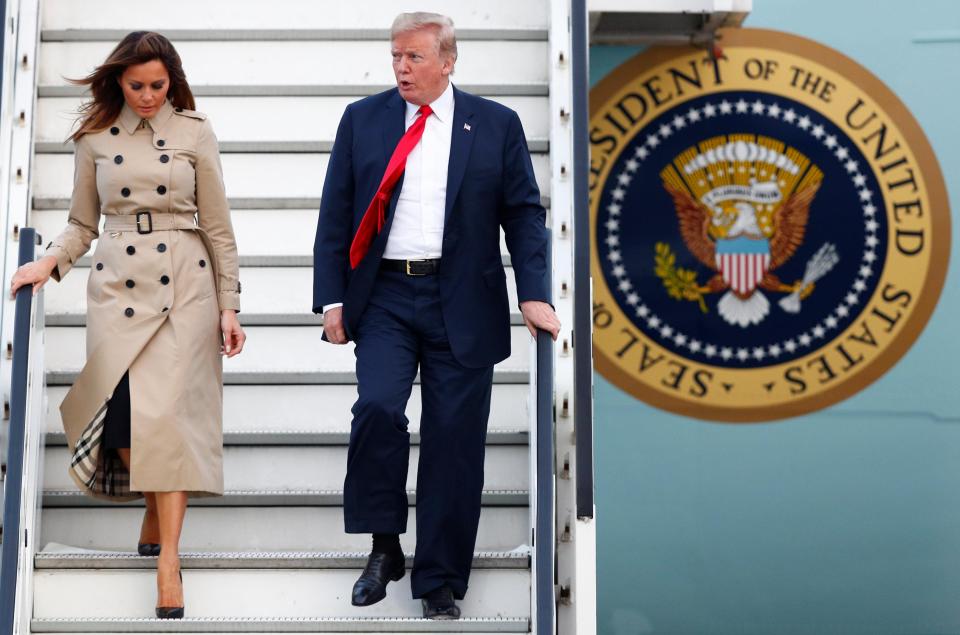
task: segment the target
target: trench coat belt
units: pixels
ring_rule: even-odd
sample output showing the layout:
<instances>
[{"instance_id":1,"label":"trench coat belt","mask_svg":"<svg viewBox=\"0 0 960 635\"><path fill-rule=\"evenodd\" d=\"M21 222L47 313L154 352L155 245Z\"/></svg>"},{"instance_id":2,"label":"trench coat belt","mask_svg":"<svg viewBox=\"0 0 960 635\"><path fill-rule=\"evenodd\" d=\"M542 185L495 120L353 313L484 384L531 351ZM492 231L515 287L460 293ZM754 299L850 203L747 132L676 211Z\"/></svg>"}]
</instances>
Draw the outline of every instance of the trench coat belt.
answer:
<instances>
[{"instance_id":1,"label":"trench coat belt","mask_svg":"<svg viewBox=\"0 0 960 635\"><path fill-rule=\"evenodd\" d=\"M217 294L221 289L221 283L219 275L219 264L214 246L207 232L196 223L195 214L187 212L181 213L162 213L143 210L134 214L105 214L104 231L124 231L148 234L154 231L177 230L195 231L203 243L210 258L210 263L213 271Z\"/></svg>"},{"instance_id":2,"label":"trench coat belt","mask_svg":"<svg viewBox=\"0 0 960 635\"><path fill-rule=\"evenodd\" d=\"M128 231L147 234L153 231L180 230L196 230L198 227L193 213L162 213L145 210L131 214L105 214L104 231Z\"/></svg>"}]
</instances>

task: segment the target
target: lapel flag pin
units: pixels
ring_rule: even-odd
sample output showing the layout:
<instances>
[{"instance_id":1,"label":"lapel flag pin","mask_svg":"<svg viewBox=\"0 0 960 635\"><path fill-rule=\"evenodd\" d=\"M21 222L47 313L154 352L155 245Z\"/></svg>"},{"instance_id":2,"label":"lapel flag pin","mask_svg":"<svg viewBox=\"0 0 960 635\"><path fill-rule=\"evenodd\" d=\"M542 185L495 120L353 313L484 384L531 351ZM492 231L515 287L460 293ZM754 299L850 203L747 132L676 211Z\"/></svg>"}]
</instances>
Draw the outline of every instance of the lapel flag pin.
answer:
<instances>
[{"instance_id":1,"label":"lapel flag pin","mask_svg":"<svg viewBox=\"0 0 960 635\"><path fill-rule=\"evenodd\" d=\"M471 130L471 126L469 124L465 123L464 124L464 130L469 131Z\"/></svg>"}]
</instances>

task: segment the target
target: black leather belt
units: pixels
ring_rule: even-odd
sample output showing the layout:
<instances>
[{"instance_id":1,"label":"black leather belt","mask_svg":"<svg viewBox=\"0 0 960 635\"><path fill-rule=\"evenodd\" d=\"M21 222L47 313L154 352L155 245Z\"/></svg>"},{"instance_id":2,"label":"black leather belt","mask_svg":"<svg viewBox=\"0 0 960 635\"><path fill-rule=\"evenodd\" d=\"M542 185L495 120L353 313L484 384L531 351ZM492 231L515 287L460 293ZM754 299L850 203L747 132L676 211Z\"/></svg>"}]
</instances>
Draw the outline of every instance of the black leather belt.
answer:
<instances>
[{"instance_id":1,"label":"black leather belt","mask_svg":"<svg viewBox=\"0 0 960 635\"><path fill-rule=\"evenodd\" d=\"M419 276L436 274L439 269L440 259L414 260L403 260L381 259L380 270L397 271L412 276Z\"/></svg>"}]
</instances>

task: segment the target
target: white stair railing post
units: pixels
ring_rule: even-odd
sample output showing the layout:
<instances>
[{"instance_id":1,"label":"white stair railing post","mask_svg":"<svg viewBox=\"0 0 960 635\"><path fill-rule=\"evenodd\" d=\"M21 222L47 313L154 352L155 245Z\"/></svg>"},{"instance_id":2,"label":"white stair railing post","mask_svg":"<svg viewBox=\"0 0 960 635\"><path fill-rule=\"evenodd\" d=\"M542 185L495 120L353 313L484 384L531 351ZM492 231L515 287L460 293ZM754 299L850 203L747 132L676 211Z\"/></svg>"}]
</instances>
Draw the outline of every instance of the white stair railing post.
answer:
<instances>
[{"instance_id":1,"label":"white stair railing post","mask_svg":"<svg viewBox=\"0 0 960 635\"><path fill-rule=\"evenodd\" d=\"M19 232L29 223L31 200L31 175L33 144L33 123L36 103L37 59L39 44L39 0L7 0L8 8L3 24L4 35L2 103L0 103L0 224L4 232L3 247L3 269L0 273L2 288L6 291L10 278L17 267ZM0 345L3 349L0 359L0 383L3 387L4 417L9 416L14 312L14 302L4 290L0 302Z\"/></svg>"},{"instance_id":2,"label":"white stair railing post","mask_svg":"<svg viewBox=\"0 0 960 635\"><path fill-rule=\"evenodd\" d=\"M590 635L596 632L596 541L592 489L592 370L589 360L591 341L590 323L583 320L581 303L585 302L589 312L591 290L588 276L577 275L577 265L589 267L589 248L585 252L575 239L579 235L581 241L589 235L589 226L578 212L579 198L585 191L577 187L577 179L585 179L586 157L577 157L577 151L587 151L575 142L577 117L588 117L583 83L588 53L585 38L586 9L583 0L552 0L550 28L550 79L551 224L553 235L553 294L555 307L563 327L555 349L554 378L556 413L556 458L558 477L556 482L557 572L558 596L557 631L560 635ZM578 28L584 29L582 37L576 38ZM582 446L578 448L578 424ZM588 363L577 365L585 355Z\"/></svg>"}]
</instances>

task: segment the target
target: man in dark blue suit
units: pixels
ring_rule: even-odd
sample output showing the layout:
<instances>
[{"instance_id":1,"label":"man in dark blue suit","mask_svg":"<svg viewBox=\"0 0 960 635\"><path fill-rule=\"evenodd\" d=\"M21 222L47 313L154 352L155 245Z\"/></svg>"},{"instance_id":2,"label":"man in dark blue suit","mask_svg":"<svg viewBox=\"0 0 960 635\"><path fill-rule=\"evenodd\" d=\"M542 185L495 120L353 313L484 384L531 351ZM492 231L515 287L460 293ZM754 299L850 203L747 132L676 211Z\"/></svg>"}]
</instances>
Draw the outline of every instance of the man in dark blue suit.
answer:
<instances>
[{"instance_id":1,"label":"man in dark blue suit","mask_svg":"<svg viewBox=\"0 0 960 635\"><path fill-rule=\"evenodd\" d=\"M500 231L502 227L515 272L521 313L532 335L539 327L557 336L560 325L549 302L545 216L520 120L513 110L454 88L449 80L458 54L452 21L435 13L400 14L390 33L397 87L349 105L340 121L324 184L314 251L314 311L324 313L324 338L337 345L354 340L359 395L354 408L344 492L345 531L373 534L373 549L351 595L354 605L370 605L384 598L388 581L402 578L406 569L398 534L406 532L409 438L405 408L419 369L422 400L420 458L417 485L417 546L411 581L414 598L422 598L425 618L459 618L456 602L466 593L480 515L485 440L494 365L510 355L510 308L500 250Z\"/></svg>"}]
</instances>

